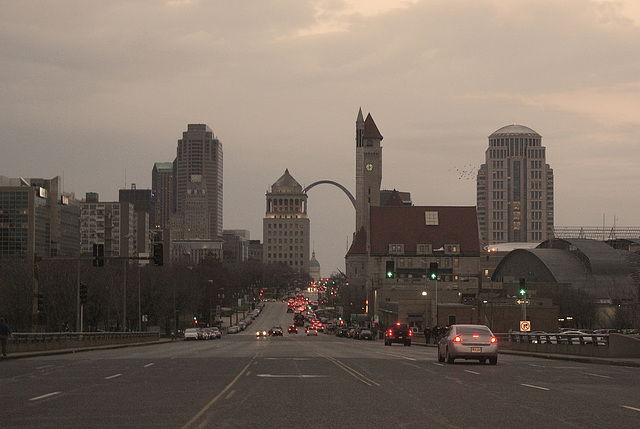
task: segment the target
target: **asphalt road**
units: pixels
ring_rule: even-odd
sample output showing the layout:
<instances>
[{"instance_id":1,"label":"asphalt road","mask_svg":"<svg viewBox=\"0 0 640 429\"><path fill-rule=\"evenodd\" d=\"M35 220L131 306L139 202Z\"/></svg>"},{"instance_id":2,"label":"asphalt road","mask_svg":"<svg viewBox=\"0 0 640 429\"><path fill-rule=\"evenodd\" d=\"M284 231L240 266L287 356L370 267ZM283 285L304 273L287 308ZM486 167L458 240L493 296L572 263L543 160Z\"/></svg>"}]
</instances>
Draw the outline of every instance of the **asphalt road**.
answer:
<instances>
[{"instance_id":1,"label":"asphalt road","mask_svg":"<svg viewBox=\"0 0 640 429\"><path fill-rule=\"evenodd\" d=\"M437 363L435 348L394 346L386 347L382 341L361 341L326 335L287 334L286 329L293 321L284 303L267 303L263 312L245 332L213 341L173 342L157 345L0 361L0 428L90 427L217 428L341 428L382 427L417 428L580 428L595 427L635 428L640 426L640 373L637 368L548 360L524 356L500 355L496 366L463 361L451 365ZM255 339L255 330L269 328L280 324L285 330L284 337Z\"/></svg>"}]
</instances>

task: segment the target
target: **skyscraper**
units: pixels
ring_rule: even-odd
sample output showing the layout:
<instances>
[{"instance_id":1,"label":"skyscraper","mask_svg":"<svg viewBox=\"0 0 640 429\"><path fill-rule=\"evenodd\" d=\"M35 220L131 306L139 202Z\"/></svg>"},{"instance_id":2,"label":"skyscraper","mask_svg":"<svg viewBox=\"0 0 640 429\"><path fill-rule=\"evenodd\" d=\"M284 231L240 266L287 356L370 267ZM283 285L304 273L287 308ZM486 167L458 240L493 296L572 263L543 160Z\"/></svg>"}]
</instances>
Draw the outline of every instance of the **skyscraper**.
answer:
<instances>
[{"instance_id":1,"label":"skyscraper","mask_svg":"<svg viewBox=\"0 0 640 429\"><path fill-rule=\"evenodd\" d=\"M206 124L189 124L187 131L183 133L182 139L178 140L177 155L174 162L175 168L175 213L182 221L185 239L214 239L222 237L223 215L223 159L222 144Z\"/></svg>"},{"instance_id":2,"label":"skyscraper","mask_svg":"<svg viewBox=\"0 0 640 429\"><path fill-rule=\"evenodd\" d=\"M0 176L0 259L24 259L32 261L34 256L45 257L78 257L80 253L80 206L72 194L66 194L61 191L61 181L59 176L49 179L37 178L25 179Z\"/></svg>"},{"instance_id":3,"label":"skyscraper","mask_svg":"<svg viewBox=\"0 0 640 429\"><path fill-rule=\"evenodd\" d=\"M288 265L295 269L309 273L310 227L310 221L307 214L307 194L303 192L303 188L290 174L287 168L285 172L271 187L271 192L266 193L266 213L263 222L263 254L265 263L279 263Z\"/></svg>"},{"instance_id":4,"label":"skyscraper","mask_svg":"<svg viewBox=\"0 0 640 429\"><path fill-rule=\"evenodd\" d=\"M156 221L149 226L153 229L159 228L160 229L169 227L170 221L170 216L174 209L174 174L173 163L169 162L155 162L152 172L152 186L153 198L155 202L155 214L154 219Z\"/></svg>"},{"instance_id":5,"label":"skyscraper","mask_svg":"<svg viewBox=\"0 0 640 429\"><path fill-rule=\"evenodd\" d=\"M514 124L499 129L489 136L489 146L485 153L485 162L479 169L477 179L477 209L480 234L483 245L507 242L541 242L553 236L554 214L553 171L546 162L546 148L541 145L542 136L528 127Z\"/></svg>"}]
</instances>

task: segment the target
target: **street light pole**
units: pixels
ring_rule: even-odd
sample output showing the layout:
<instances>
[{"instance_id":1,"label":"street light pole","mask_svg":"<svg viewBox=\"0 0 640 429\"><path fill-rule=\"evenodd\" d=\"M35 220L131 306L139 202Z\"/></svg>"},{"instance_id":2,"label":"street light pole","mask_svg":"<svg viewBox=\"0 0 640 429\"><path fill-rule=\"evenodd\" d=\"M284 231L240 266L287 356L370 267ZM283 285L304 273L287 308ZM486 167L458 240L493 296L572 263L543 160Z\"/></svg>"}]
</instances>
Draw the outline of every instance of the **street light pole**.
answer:
<instances>
[{"instance_id":1,"label":"street light pole","mask_svg":"<svg viewBox=\"0 0 640 429\"><path fill-rule=\"evenodd\" d=\"M141 290L140 269L140 264L139 261L137 266L138 282L138 332L142 332L141 324L142 320L141 319Z\"/></svg>"},{"instance_id":2,"label":"street light pole","mask_svg":"<svg viewBox=\"0 0 640 429\"><path fill-rule=\"evenodd\" d=\"M126 333L126 309L127 301L126 297L127 291L127 267L128 261L129 260L125 259L123 260L124 264L124 268L123 289L123 308L122 331Z\"/></svg>"},{"instance_id":3,"label":"street light pole","mask_svg":"<svg viewBox=\"0 0 640 429\"><path fill-rule=\"evenodd\" d=\"M438 281L436 276L435 283L435 293L436 319L436 326L440 325L439 324L438 303Z\"/></svg>"},{"instance_id":4,"label":"street light pole","mask_svg":"<svg viewBox=\"0 0 640 429\"><path fill-rule=\"evenodd\" d=\"M427 300L428 293L427 291L423 291L421 295L425 297L425 327L426 329L429 325L428 320L428 298Z\"/></svg>"}]
</instances>

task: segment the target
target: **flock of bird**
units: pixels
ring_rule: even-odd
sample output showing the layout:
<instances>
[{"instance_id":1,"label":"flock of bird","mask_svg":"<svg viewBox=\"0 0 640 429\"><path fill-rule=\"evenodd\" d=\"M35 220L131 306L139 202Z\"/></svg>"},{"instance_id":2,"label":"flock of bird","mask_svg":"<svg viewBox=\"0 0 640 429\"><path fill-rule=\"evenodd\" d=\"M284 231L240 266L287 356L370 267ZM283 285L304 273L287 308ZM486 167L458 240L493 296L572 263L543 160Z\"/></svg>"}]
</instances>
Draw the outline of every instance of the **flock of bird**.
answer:
<instances>
[{"instance_id":1,"label":"flock of bird","mask_svg":"<svg viewBox=\"0 0 640 429\"><path fill-rule=\"evenodd\" d=\"M477 174L479 167L473 164L469 164L462 167L451 168L447 171L455 173L454 174L458 175L458 180L476 180Z\"/></svg>"}]
</instances>

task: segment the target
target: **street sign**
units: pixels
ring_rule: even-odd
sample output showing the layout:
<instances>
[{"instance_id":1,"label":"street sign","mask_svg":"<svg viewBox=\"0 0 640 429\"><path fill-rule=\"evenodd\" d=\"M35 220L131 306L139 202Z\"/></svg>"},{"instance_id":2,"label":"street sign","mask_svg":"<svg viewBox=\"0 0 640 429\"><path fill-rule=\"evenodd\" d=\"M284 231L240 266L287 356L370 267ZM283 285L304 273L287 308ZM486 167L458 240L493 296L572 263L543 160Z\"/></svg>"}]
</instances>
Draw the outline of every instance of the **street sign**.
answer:
<instances>
[{"instance_id":1,"label":"street sign","mask_svg":"<svg viewBox=\"0 0 640 429\"><path fill-rule=\"evenodd\" d=\"M531 330L531 326L530 321L520 321L520 331L523 332L530 332Z\"/></svg>"}]
</instances>

